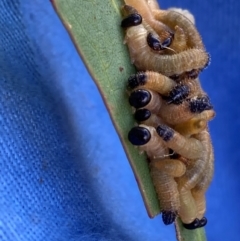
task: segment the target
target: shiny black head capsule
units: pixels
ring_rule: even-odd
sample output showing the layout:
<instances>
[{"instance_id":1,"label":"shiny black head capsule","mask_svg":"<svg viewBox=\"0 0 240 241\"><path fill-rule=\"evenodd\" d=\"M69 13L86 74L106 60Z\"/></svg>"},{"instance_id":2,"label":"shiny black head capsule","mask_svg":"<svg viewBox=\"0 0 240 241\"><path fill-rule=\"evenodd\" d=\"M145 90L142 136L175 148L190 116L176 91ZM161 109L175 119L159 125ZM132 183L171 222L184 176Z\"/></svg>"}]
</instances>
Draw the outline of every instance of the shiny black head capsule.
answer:
<instances>
[{"instance_id":1,"label":"shiny black head capsule","mask_svg":"<svg viewBox=\"0 0 240 241\"><path fill-rule=\"evenodd\" d=\"M149 47L155 51L159 51L162 50L162 46L160 40L155 36L151 33L150 32L147 36L147 42Z\"/></svg>"},{"instance_id":2,"label":"shiny black head capsule","mask_svg":"<svg viewBox=\"0 0 240 241\"><path fill-rule=\"evenodd\" d=\"M134 116L137 121L140 122L144 121L150 118L151 114L151 112L147 109L139 109L135 112Z\"/></svg>"},{"instance_id":3,"label":"shiny black head capsule","mask_svg":"<svg viewBox=\"0 0 240 241\"><path fill-rule=\"evenodd\" d=\"M187 224L183 223L183 225L186 229L193 230L197 228L199 228L200 221L198 221L200 220L196 218L192 223Z\"/></svg>"},{"instance_id":4,"label":"shiny black head capsule","mask_svg":"<svg viewBox=\"0 0 240 241\"><path fill-rule=\"evenodd\" d=\"M139 25L142 23L142 19L141 15L137 13L132 13L134 14L131 14L122 20L121 25L121 27L126 28Z\"/></svg>"},{"instance_id":5,"label":"shiny black head capsule","mask_svg":"<svg viewBox=\"0 0 240 241\"><path fill-rule=\"evenodd\" d=\"M207 223L207 219L208 218L204 217L200 220L199 221L199 228L202 227L204 227Z\"/></svg>"},{"instance_id":6,"label":"shiny black head capsule","mask_svg":"<svg viewBox=\"0 0 240 241\"><path fill-rule=\"evenodd\" d=\"M138 126L131 129L128 134L128 139L133 145L140 146L145 144L148 143L151 137L151 136L150 132L146 128Z\"/></svg>"},{"instance_id":7,"label":"shiny black head capsule","mask_svg":"<svg viewBox=\"0 0 240 241\"><path fill-rule=\"evenodd\" d=\"M136 109L141 108L145 106L149 103L151 99L151 95L149 91L142 89L136 89L138 90L133 91L130 96L129 98L129 102L131 106L135 107Z\"/></svg>"},{"instance_id":8,"label":"shiny black head capsule","mask_svg":"<svg viewBox=\"0 0 240 241\"><path fill-rule=\"evenodd\" d=\"M151 33L148 33L147 38L147 42L149 47L155 51L158 51L163 50L171 45L173 37L173 34L170 34L170 36L162 42L161 41L158 37L158 36L155 35Z\"/></svg>"}]
</instances>

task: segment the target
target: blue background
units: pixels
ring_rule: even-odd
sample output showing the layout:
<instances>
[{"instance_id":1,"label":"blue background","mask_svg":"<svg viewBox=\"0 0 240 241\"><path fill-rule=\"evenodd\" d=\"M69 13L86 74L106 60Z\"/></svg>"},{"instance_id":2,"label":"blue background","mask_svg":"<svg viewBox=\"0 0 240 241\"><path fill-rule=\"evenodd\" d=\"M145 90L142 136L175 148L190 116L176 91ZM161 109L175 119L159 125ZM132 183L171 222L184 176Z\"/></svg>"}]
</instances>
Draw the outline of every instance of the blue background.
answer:
<instances>
[{"instance_id":1,"label":"blue background","mask_svg":"<svg viewBox=\"0 0 240 241\"><path fill-rule=\"evenodd\" d=\"M160 215L151 221L148 217L131 170L120 142L96 87L88 73L49 1L45 0L26 1L22 0L1 0L0 8L0 145L0 240L7 241L29 240L34 241L48 240L52 241L107 240L171 241L176 239L173 226L163 226ZM240 2L235 0L223 1L211 1L169 0L160 2L163 9L174 6L188 9L194 14L199 31L212 58L212 64L200 75L203 87L210 97L218 116L209 124L215 151L215 176L207 195L207 217L209 221L206 230L209 241L239 241L240 231L240 175L240 152L239 148L240 110L239 76L240 64Z\"/></svg>"}]
</instances>

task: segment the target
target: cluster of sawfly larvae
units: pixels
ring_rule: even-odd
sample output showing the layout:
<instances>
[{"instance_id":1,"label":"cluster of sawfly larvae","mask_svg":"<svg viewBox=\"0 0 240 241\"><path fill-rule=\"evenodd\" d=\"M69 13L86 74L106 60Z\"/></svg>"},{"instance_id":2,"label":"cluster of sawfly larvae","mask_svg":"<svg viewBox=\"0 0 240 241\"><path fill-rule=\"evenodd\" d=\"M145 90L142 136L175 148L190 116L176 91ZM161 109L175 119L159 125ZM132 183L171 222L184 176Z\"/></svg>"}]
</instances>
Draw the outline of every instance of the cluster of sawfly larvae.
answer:
<instances>
[{"instance_id":1,"label":"cluster of sawfly larvae","mask_svg":"<svg viewBox=\"0 0 240 241\"><path fill-rule=\"evenodd\" d=\"M125 31L125 42L128 47L131 59L139 72L131 76L128 80L129 102L135 111L134 116L138 124L129 131L128 138L131 143L147 154L149 161L150 172L160 204L163 222L167 225L173 223L177 216L181 218L184 227L188 229L196 229L206 225L207 220L204 216L206 209L205 194L213 175L213 151L208 128L208 121L212 120L215 115L213 108L207 95L202 89L198 77L199 73L209 65L209 55L206 51L201 38L192 21L181 13L170 10L160 10L156 0L125 0L126 5L123 6L122 11L124 17L121 24Z\"/></svg>"}]
</instances>

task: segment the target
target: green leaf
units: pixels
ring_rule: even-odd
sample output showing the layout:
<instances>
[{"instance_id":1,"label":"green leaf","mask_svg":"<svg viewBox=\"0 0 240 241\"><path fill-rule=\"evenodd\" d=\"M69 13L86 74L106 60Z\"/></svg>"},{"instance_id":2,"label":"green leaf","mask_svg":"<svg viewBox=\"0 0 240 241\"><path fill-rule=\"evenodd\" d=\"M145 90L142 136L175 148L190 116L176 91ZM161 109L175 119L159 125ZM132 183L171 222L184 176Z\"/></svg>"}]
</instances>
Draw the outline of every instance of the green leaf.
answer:
<instances>
[{"instance_id":1,"label":"green leaf","mask_svg":"<svg viewBox=\"0 0 240 241\"><path fill-rule=\"evenodd\" d=\"M138 150L131 145L127 139L127 134L134 124L134 120L132 115L132 111L128 103L128 97L126 91L126 81L130 75L136 72L130 60L127 47L123 45L124 34L120 26L122 17L120 11L123 1L119 0L65 0L51 0L55 9L74 42L76 48L83 60L91 75L99 89L110 114L111 118L120 138L125 150L137 181L148 213L150 217L156 216L160 211L159 203L152 183L145 154L140 155ZM193 241L200 241L205 240L204 233L201 228L195 231L189 231L182 228L181 224L177 223L178 236L183 238L178 240Z\"/></svg>"}]
</instances>

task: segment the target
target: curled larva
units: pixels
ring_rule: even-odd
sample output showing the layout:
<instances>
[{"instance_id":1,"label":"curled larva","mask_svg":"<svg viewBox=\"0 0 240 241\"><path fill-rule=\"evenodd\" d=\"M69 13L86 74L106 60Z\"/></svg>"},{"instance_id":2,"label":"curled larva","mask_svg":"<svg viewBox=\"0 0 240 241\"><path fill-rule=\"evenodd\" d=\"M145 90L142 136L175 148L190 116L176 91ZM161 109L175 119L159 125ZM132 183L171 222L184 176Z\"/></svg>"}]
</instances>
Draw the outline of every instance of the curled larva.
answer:
<instances>
[{"instance_id":1,"label":"curled larva","mask_svg":"<svg viewBox=\"0 0 240 241\"><path fill-rule=\"evenodd\" d=\"M177 54L169 55L162 55L155 52L148 46L147 40L148 32L142 23L138 25L130 27L126 29L125 42L127 44L131 58L133 64L140 70L146 71L146 70L158 72L164 75L169 76L179 75L183 73L192 71L193 70L200 70L204 68L208 64L209 60L209 56L204 50L200 49L190 49L181 52Z\"/></svg>"}]
</instances>

